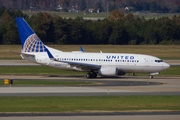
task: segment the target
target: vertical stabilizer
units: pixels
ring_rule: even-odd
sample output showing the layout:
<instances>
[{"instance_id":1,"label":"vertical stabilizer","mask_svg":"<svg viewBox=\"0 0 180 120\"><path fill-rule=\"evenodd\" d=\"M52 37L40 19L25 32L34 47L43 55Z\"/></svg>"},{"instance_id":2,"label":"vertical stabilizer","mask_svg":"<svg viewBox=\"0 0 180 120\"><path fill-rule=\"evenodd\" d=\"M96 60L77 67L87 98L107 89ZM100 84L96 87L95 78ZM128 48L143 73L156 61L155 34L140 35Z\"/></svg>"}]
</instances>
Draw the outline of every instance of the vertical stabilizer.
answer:
<instances>
[{"instance_id":1,"label":"vertical stabilizer","mask_svg":"<svg viewBox=\"0 0 180 120\"><path fill-rule=\"evenodd\" d=\"M19 35L21 40L22 48L22 52L46 52L46 50L45 46L38 36L35 33L25 20L22 18L16 18L16 21L18 28Z\"/></svg>"}]
</instances>

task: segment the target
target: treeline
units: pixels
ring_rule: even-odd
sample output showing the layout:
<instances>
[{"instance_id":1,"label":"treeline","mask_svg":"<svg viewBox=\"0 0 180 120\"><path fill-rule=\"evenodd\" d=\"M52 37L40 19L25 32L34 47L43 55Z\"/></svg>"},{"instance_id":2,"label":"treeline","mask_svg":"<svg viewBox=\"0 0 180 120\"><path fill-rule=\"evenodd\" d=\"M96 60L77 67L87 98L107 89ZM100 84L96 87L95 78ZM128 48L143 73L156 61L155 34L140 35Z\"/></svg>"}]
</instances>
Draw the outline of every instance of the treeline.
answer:
<instances>
[{"instance_id":1,"label":"treeline","mask_svg":"<svg viewBox=\"0 0 180 120\"><path fill-rule=\"evenodd\" d=\"M169 12L172 13L176 12L180 12L180 1L178 0L0 0L0 7L3 6L4 6L9 9L13 9L30 10L35 10L40 11L45 10L52 11L57 10L57 7L59 6L62 8L58 10L67 12L68 10L73 8L77 10L82 11L90 9L98 10L97 9L101 12L110 12L114 10L116 10L123 11L125 7L128 7L130 10L130 12L137 11L145 11L165 13Z\"/></svg>"},{"instance_id":2,"label":"treeline","mask_svg":"<svg viewBox=\"0 0 180 120\"><path fill-rule=\"evenodd\" d=\"M11 44L20 44L19 38L15 21L15 17L24 17L40 38L44 43L49 44L115 44L124 45L131 44L135 45L144 44L180 44L180 16L175 16L171 19L167 17L156 19L151 19L147 20L143 18L133 16L133 14L124 15L123 13L117 11L113 11L107 19L94 21L90 20L85 20L79 17L72 19L71 18L67 19L57 16L52 16L46 13L41 13L35 14L30 17L24 14L20 11L8 10L4 8L0 8L0 45Z\"/></svg>"}]
</instances>

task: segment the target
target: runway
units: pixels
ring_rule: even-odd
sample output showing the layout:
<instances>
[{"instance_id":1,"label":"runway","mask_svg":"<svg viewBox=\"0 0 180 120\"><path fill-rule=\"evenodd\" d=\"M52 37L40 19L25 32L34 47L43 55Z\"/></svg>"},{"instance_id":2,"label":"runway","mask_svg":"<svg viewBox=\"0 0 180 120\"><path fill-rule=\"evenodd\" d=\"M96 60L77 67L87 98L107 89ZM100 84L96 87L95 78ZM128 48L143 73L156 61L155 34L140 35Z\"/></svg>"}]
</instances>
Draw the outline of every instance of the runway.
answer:
<instances>
[{"instance_id":1,"label":"runway","mask_svg":"<svg viewBox=\"0 0 180 120\"><path fill-rule=\"evenodd\" d=\"M180 95L180 82L179 77L156 77L153 79L149 79L148 77L144 76L145 77L140 76L136 76L132 77L126 76L128 77L122 77L113 79L111 78L100 78L88 80L91 81L98 81L98 83L102 84L103 82L112 81L116 83L120 82L124 83L128 83L129 85L111 85L95 85L85 86L81 85L77 86L40 86L42 87L36 86L16 86L15 84L11 86L7 85L4 85L0 87L0 96L113 96L142 95ZM88 81L85 77L58 77L38 76L11 76L12 79L37 79L46 80L48 79L53 80L53 79L61 81L61 80L65 80L84 81L84 80ZM133 85L134 83L133 82L138 83L136 82L147 84L145 85ZM1 75L0 78L2 80L8 77L7 75ZM149 83L154 83L152 84Z\"/></svg>"}]
</instances>

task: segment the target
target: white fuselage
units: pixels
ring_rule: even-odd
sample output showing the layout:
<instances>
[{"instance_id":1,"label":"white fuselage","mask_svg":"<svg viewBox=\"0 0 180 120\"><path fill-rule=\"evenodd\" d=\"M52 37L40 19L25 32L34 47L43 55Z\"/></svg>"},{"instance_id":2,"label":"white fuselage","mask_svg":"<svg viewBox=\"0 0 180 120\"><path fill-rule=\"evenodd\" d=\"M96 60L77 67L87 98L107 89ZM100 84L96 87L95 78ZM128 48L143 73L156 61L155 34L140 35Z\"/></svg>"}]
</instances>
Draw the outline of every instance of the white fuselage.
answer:
<instances>
[{"instance_id":1,"label":"white fuselage","mask_svg":"<svg viewBox=\"0 0 180 120\"><path fill-rule=\"evenodd\" d=\"M85 76L88 78L96 78L97 74L101 76L114 76L123 75L127 72L147 72L151 74L149 75L154 75L159 73L159 72L168 68L169 68L169 65L158 58L153 56L147 55L136 54L116 53L94 53L82 52L85 51L81 49L81 51L75 52L63 52L49 47L45 45L28 24L23 18L16 18L16 22L18 26L18 30L19 34L21 40L22 48L21 54L22 58L35 62L39 64L45 65L62 69L76 70L83 71L88 71L87 75Z\"/></svg>"},{"instance_id":2,"label":"white fuselage","mask_svg":"<svg viewBox=\"0 0 180 120\"><path fill-rule=\"evenodd\" d=\"M59 51L55 50L57 51L52 51L52 53L54 56L55 60L52 60L48 57L46 52L38 53L30 53L36 56L32 57L26 57L26 55L23 55L24 59L27 59L31 61L35 62L39 64L46 65L62 69L68 69L73 70L86 71L86 69L81 69L80 67L74 66L69 64L69 62L75 63L80 65L83 64L105 66L111 66L115 67L119 70L126 72L145 72L152 73L159 72L168 68L169 68L169 65L158 58L153 56L147 55L135 54L119 53L97 53L77 52L63 52Z\"/></svg>"}]
</instances>

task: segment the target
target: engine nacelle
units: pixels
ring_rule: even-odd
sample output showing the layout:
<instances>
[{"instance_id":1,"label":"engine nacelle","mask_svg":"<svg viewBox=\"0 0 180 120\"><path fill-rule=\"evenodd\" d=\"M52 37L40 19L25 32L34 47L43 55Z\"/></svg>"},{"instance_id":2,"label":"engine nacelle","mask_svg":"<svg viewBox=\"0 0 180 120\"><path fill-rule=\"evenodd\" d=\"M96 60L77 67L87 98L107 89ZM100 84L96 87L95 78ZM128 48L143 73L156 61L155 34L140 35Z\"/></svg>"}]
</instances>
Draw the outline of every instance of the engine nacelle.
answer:
<instances>
[{"instance_id":1,"label":"engine nacelle","mask_svg":"<svg viewBox=\"0 0 180 120\"><path fill-rule=\"evenodd\" d=\"M101 76L117 76L118 74L118 69L116 67L112 66L100 66L102 67L98 70L98 74Z\"/></svg>"}]
</instances>

